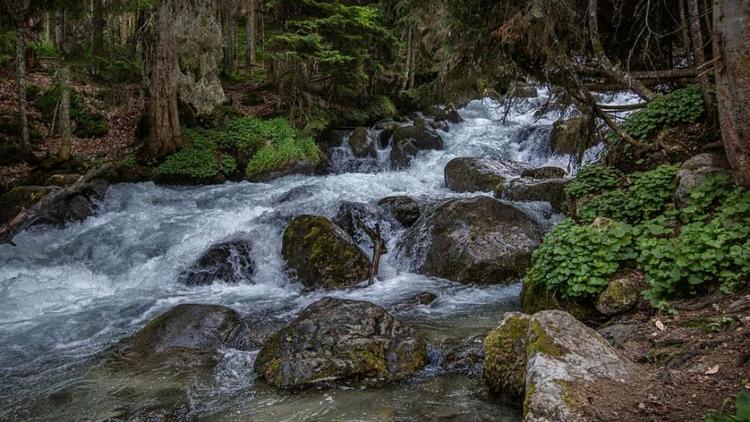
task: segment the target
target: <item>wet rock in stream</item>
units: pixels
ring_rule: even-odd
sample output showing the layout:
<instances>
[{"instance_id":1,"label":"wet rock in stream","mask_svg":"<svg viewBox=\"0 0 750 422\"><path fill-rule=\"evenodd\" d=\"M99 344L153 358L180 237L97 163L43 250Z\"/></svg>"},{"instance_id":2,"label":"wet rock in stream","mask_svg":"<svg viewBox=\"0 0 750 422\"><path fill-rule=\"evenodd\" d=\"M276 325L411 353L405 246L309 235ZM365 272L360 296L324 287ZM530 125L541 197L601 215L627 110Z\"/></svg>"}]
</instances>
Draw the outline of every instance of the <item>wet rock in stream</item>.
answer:
<instances>
[{"instance_id":1,"label":"wet rock in stream","mask_svg":"<svg viewBox=\"0 0 750 422\"><path fill-rule=\"evenodd\" d=\"M289 223L284 232L282 244L282 254L289 267L306 287L317 288L334 288L351 287L355 285L369 277L370 261L366 254L356 245L351 237L341 227L324 217L308 215L304 215L295 218Z\"/></svg>"},{"instance_id":2,"label":"wet rock in stream","mask_svg":"<svg viewBox=\"0 0 750 422\"><path fill-rule=\"evenodd\" d=\"M414 329L394 317L382 308L367 302L326 298L311 305L299 314L295 320L268 339L255 360L255 371L269 383L280 388L291 389L351 382L369 384L379 384L401 380L412 375L428 363L427 348L425 343Z\"/></svg>"},{"instance_id":3,"label":"wet rock in stream","mask_svg":"<svg viewBox=\"0 0 750 422\"><path fill-rule=\"evenodd\" d=\"M445 278L456 282L486 284L508 284L517 280L531 264L531 254L541 242L542 230L532 218L514 206L486 196L465 199L456 199L445 201L425 213L406 233L399 246L402 254L416 264L416 270L423 274Z\"/></svg>"},{"instance_id":4,"label":"wet rock in stream","mask_svg":"<svg viewBox=\"0 0 750 422\"><path fill-rule=\"evenodd\" d=\"M198 258L194 264L180 275L179 282L189 286L196 286L209 285L217 281L235 284L241 282L250 282L255 272L255 265L250 256L252 249L251 242L241 239L236 239L214 244Z\"/></svg>"}]
</instances>

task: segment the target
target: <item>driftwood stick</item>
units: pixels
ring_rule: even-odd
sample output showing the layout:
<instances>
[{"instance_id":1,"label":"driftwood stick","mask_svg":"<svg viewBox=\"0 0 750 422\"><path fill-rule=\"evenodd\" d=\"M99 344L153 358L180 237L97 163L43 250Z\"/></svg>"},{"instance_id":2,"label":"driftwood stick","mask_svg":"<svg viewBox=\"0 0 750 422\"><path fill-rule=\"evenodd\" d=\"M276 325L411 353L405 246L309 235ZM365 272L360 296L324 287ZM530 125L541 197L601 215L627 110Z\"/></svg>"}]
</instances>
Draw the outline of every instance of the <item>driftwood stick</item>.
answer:
<instances>
[{"instance_id":1,"label":"driftwood stick","mask_svg":"<svg viewBox=\"0 0 750 422\"><path fill-rule=\"evenodd\" d=\"M49 206L59 199L79 191L86 184L112 168L112 165L108 163L101 167L90 170L73 184L65 189L58 189L49 193L39 201L30 207L22 210L10 221L0 227L0 244L7 243L16 246L12 241L15 236L35 223L35 222L44 217L45 213Z\"/></svg>"},{"instance_id":2,"label":"driftwood stick","mask_svg":"<svg viewBox=\"0 0 750 422\"><path fill-rule=\"evenodd\" d=\"M379 222L376 224L374 230L365 224L359 218L357 221L358 226L364 231L371 240L373 244L373 255L370 268L369 281L369 285L373 285L374 279L378 273L381 256L388 253L385 243L382 238Z\"/></svg>"}]
</instances>

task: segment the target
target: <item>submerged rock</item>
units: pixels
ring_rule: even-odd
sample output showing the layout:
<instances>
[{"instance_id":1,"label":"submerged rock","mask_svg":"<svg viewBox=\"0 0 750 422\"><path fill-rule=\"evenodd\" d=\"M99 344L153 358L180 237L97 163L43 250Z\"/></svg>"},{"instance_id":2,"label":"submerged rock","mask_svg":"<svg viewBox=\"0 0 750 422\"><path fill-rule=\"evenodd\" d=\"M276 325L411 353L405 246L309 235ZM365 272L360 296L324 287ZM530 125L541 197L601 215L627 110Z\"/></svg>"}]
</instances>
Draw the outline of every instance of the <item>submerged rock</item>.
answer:
<instances>
[{"instance_id":1,"label":"submerged rock","mask_svg":"<svg viewBox=\"0 0 750 422\"><path fill-rule=\"evenodd\" d=\"M391 214L401 224L406 227L412 226L419 218L421 214L421 209L419 204L412 197L404 196L382 198L378 203L379 206Z\"/></svg>"},{"instance_id":2,"label":"submerged rock","mask_svg":"<svg viewBox=\"0 0 750 422\"><path fill-rule=\"evenodd\" d=\"M624 394L631 382L645 375L636 365L621 356L598 334L565 312L559 311L544 311L531 316L517 313L509 313L503 320L498 328L485 339L485 380L494 391L513 394L524 393L524 421L568 421L587 420L583 416L584 408L594 403L605 394L609 395L619 390ZM607 389L599 389L599 383L606 383Z\"/></svg>"},{"instance_id":3,"label":"submerged rock","mask_svg":"<svg viewBox=\"0 0 750 422\"><path fill-rule=\"evenodd\" d=\"M610 280L607 286L598 296L596 302L596 309L602 314L608 316L618 315L634 309L640 301L642 292L647 287L642 273L635 271L627 271L613 275Z\"/></svg>"},{"instance_id":4,"label":"submerged rock","mask_svg":"<svg viewBox=\"0 0 750 422\"><path fill-rule=\"evenodd\" d=\"M393 128L392 141L392 149L390 155L391 164L396 168L407 168L412 159L419 151L426 150L442 150L444 147L442 138L422 120L411 126L399 127Z\"/></svg>"},{"instance_id":5,"label":"submerged rock","mask_svg":"<svg viewBox=\"0 0 750 422\"><path fill-rule=\"evenodd\" d=\"M343 229L324 217L305 215L298 217L291 221L284 232L282 246L282 254L289 267L306 287L317 288L332 288L351 287L368 278L370 265L369 259L353 240Z\"/></svg>"},{"instance_id":6,"label":"submerged rock","mask_svg":"<svg viewBox=\"0 0 750 422\"><path fill-rule=\"evenodd\" d=\"M440 361L440 367L446 371L467 373L473 376L481 376L483 369L484 352L483 343L483 336L473 336L468 338L454 339L443 342L439 347L442 351L442 355Z\"/></svg>"},{"instance_id":7,"label":"submerged rock","mask_svg":"<svg viewBox=\"0 0 750 422\"><path fill-rule=\"evenodd\" d=\"M425 214L407 231L400 246L405 255L416 261L417 271L423 274L445 278L456 282L487 284L510 283L516 281L530 265L532 251L541 244L542 232L537 224L525 213L511 205L486 196L467 199L456 199L443 202Z\"/></svg>"},{"instance_id":8,"label":"submerged rock","mask_svg":"<svg viewBox=\"0 0 750 422\"><path fill-rule=\"evenodd\" d=\"M361 382L365 384L379 384L401 380L413 374L428 363L426 344L411 327L399 321L381 307L365 302L329 298L325 298L311 305L299 314L297 318L270 338L263 346L255 362L255 371L273 386L286 389L354 382Z\"/></svg>"},{"instance_id":9,"label":"submerged rock","mask_svg":"<svg viewBox=\"0 0 750 422\"><path fill-rule=\"evenodd\" d=\"M446 187L457 192L494 192L498 185L502 185L507 180L520 176L521 172L529 168L528 166L522 163L511 161L489 160L471 157L462 157L451 160L445 167L444 172Z\"/></svg>"},{"instance_id":10,"label":"submerged rock","mask_svg":"<svg viewBox=\"0 0 750 422\"><path fill-rule=\"evenodd\" d=\"M430 108L426 113L431 117L437 122L447 122L456 124L464 121L459 112L453 104L445 105L434 106Z\"/></svg>"},{"instance_id":11,"label":"submerged rock","mask_svg":"<svg viewBox=\"0 0 750 422\"><path fill-rule=\"evenodd\" d=\"M229 346L236 342L241 328L240 316L233 309L216 305L180 304L152 320L144 327L125 342L129 345L128 351L141 358L150 359L163 358L185 353L192 355L213 354L220 348Z\"/></svg>"},{"instance_id":12,"label":"submerged rock","mask_svg":"<svg viewBox=\"0 0 750 422\"><path fill-rule=\"evenodd\" d=\"M567 198L564 189L567 180L563 179L550 179L544 180L520 178L512 180L504 184L499 185L495 192L495 197L515 201L523 202L528 201L538 201L549 202L555 210L562 211L565 205Z\"/></svg>"},{"instance_id":13,"label":"submerged rock","mask_svg":"<svg viewBox=\"0 0 750 422\"><path fill-rule=\"evenodd\" d=\"M723 154L713 153L702 153L691 158L683 163L676 177L677 185L675 196L677 205L681 207L690 205L690 191L698 186L705 180L707 176L714 174L724 174L731 175L730 167L726 158Z\"/></svg>"},{"instance_id":14,"label":"submerged rock","mask_svg":"<svg viewBox=\"0 0 750 422\"><path fill-rule=\"evenodd\" d=\"M348 144L354 156L360 158L365 158L369 157L373 158L377 156L377 152L375 142L369 135L368 129L364 127L356 127L348 139Z\"/></svg>"},{"instance_id":15,"label":"submerged rock","mask_svg":"<svg viewBox=\"0 0 750 422\"><path fill-rule=\"evenodd\" d=\"M243 240L232 240L213 245L199 257L197 261L187 270L180 275L179 282L190 286L210 285L216 281L222 281L229 283L249 282L255 272L255 266L250 256L252 249L251 241Z\"/></svg>"}]
</instances>

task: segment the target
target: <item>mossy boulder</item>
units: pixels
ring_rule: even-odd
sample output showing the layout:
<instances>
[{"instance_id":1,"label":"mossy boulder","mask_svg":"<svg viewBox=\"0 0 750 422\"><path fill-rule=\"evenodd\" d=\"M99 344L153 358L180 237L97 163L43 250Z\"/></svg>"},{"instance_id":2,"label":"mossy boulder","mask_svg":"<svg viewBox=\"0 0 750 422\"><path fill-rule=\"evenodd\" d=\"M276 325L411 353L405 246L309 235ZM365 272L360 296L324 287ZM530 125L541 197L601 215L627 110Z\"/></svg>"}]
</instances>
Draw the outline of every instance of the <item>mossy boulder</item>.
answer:
<instances>
[{"instance_id":1,"label":"mossy boulder","mask_svg":"<svg viewBox=\"0 0 750 422\"><path fill-rule=\"evenodd\" d=\"M487 335L484 341L484 378L488 386L493 393L511 397L522 397L525 387L527 335L530 317L526 314L515 312L511 312L506 314L498 327Z\"/></svg>"},{"instance_id":2,"label":"mossy boulder","mask_svg":"<svg viewBox=\"0 0 750 422\"><path fill-rule=\"evenodd\" d=\"M595 306L600 313L607 316L615 316L629 311L635 308L638 304L641 298L641 294L647 287L642 273L635 271L623 271L612 276L606 288L598 295Z\"/></svg>"},{"instance_id":3,"label":"mossy boulder","mask_svg":"<svg viewBox=\"0 0 750 422\"><path fill-rule=\"evenodd\" d=\"M280 162L276 164L271 168L267 168L255 170L248 169L247 173L245 177L248 181L257 183L262 182L266 182L286 176L295 174L310 175L315 174L318 168L319 162L306 159L299 159Z\"/></svg>"},{"instance_id":4,"label":"mossy boulder","mask_svg":"<svg viewBox=\"0 0 750 422\"><path fill-rule=\"evenodd\" d=\"M550 134L550 145L554 153L565 154L575 154L579 151L582 151L593 146L597 143L597 138L588 132L589 121L584 117L575 117L565 120L560 120L554 123L553 128Z\"/></svg>"},{"instance_id":5,"label":"mossy boulder","mask_svg":"<svg viewBox=\"0 0 750 422\"><path fill-rule=\"evenodd\" d=\"M625 393L633 381L646 375L639 367L621 356L598 334L566 312L560 311L544 311L531 315L512 313L505 317L498 328L485 339L485 380L494 392L503 394L522 395L524 399L524 421L569 421L588 420L584 415L587 409L605 394L616 392ZM598 383L606 383L608 388L602 390Z\"/></svg>"},{"instance_id":6,"label":"mossy boulder","mask_svg":"<svg viewBox=\"0 0 750 422\"><path fill-rule=\"evenodd\" d=\"M356 127L348 138L348 144L354 156L360 158L373 158L377 156L377 152L374 139L370 135L368 129L364 127Z\"/></svg>"},{"instance_id":7,"label":"mossy boulder","mask_svg":"<svg viewBox=\"0 0 750 422\"><path fill-rule=\"evenodd\" d=\"M399 245L400 253L413 260L417 271L423 274L445 278L456 282L486 284L509 284L517 280L531 264L531 254L541 243L542 231L535 221L521 210L511 205L486 196L472 198L448 200L437 204L425 212L407 232Z\"/></svg>"},{"instance_id":8,"label":"mossy boulder","mask_svg":"<svg viewBox=\"0 0 750 422\"><path fill-rule=\"evenodd\" d=\"M562 310L567 312L579 319L586 321L599 319L601 316L596 309L594 301L590 299L581 299L575 300L562 298L547 290L543 286L534 284L524 281L522 286L521 299L522 310L526 313L531 314L547 310Z\"/></svg>"},{"instance_id":9,"label":"mossy boulder","mask_svg":"<svg viewBox=\"0 0 750 422\"><path fill-rule=\"evenodd\" d=\"M4 224L14 218L20 212L33 206L48 194L55 191L58 188L46 186L19 186L0 196L0 204L3 204L0 208L0 224Z\"/></svg>"},{"instance_id":10,"label":"mossy boulder","mask_svg":"<svg viewBox=\"0 0 750 422\"><path fill-rule=\"evenodd\" d=\"M437 122L447 122L456 124L463 122L463 118L461 117L459 112L456 107L452 103L447 105L440 105L434 106L428 109L426 114Z\"/></svg>"},{"instance_id":11,"label":"mossy boulder","mask_svg":"<svg viewBox=\"0 0 750 422\"><path fill-rule=\"evenodd\" d=\"M424 120L418 120L414 125L410 126L397 127L393 129L392 140L392 149L390 155L391 164L395 168L406 168L410 164L412 159L419 151L428 150L442 150L444 146L442 138L432 128L428 126Z\"/></svg>"},{"instance_id":12,"label":"mossy boulder","mask_svg":"<svg viewBox=\"0 0 750 422\"><path fill-rule=\"evenodd\" d=\"M506 181L520 176L521 172L529 168L524 164L512 161L491 160L469 157L462 157L451 160L444 169L444 175L446 187L457 192L493 192L498 185L503 185Z\"/></svg>"},{"instance_id":13,"label":"mossy boulder","mask_svg":"<svg viewBox=\"0 0 750 422\"><path fill-rule=\"evenodd\" d=\"M350 235L327 218L309 215L304 215L296 218L291 221L284 232L282 246L282 254L289 267L306 287L317 288L334 288L351 287L355 285L369 277L370 262L367 256L354 242Z\"/></svg>"},{"instance_id":14,"label":"mossy boulder","mask_svg":"<svg viewBox=\"0 0 750 422\"><path fill-rule=\"evenodd\" d=\"M561 211L565 209L567 198L564 189L567 180L563 179L548 179L542 180L536 179L518 178L505 183L499 184L495 190L495 197L519 202L536 201L549 202L555 210Z\"/></svg>"},{"instance_id":15,"label":"mossy boulder","mask_svg":"<svg viewBox=\"0 0 750 422\"><path fill-rule=\"evenodd\" d=\"M68 174L55 174L50 176L45 182L45 186L57 186L64 187L69 186L73 184L79 180L82 176L81 174L72 173Z\"/></svg>"},{"instance_id":16,"label":"mossy boulder","mask_svg":"<svg viewBox=\"0 0 750 422\"><path fill-rule=\"evenodd\" d=\"M400 321L381 307L365 302L328 298L324 298L302 311L295 320L268 339L259 353L255 362L255 371L270 384L282 389L293 389L349 384L377 385L405 379L428 364L427 345L412 327Z\"/></svg>"},{"instance_id":17,"label":"mossy boulder","mask_svg":"<svg viewBox=\"0 0 750 422\"><path fill-rule=\"evenodd\" d=\"M414 198L406 196L396 196L381 199L378 203L379 206L389 213L400 223L405 227L411 227L419 218L421 214L421 208L418 202Z\"/></svg>"},{"instance_id":18,"label":"mossy boulder","mask_svg":"<svg viewBox=\"0 0 750 422\"><path fill-rule=\"evenodd\" d=\"M252 245L250 241L243 239L237 239L218 243L211 246L200 256L192 266L180 275L179 282L189 286L196 286L209 285L219 281L231 284L252 282L252 278L255 273L255 264L251 257Z\"/></svg>"}]
</instances>

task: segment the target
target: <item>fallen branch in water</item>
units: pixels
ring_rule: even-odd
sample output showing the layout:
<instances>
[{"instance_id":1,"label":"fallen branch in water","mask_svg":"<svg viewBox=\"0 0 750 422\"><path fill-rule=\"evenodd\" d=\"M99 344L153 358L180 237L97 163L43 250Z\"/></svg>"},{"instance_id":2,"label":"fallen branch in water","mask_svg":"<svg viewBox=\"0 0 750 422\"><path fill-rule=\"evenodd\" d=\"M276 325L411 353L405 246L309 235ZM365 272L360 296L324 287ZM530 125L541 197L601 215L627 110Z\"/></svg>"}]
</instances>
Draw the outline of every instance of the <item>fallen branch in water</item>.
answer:
<instances>
[{"instance_id":1,"label":"fallen branch in water","mask_svg":"<svg viewBox=\"0 0 750 422\"><path fill-rule=\"evenodd\" d=\"M358 219L357 222L358 226L364 231L371 240L373 244L373 255L370 267L369 280L368 284L372 285L378 273L380 260L382 255L387 254L387 249L385 243L382 239L380 225L376 224L374 230Z\"/></svg>"}]
</instances>

